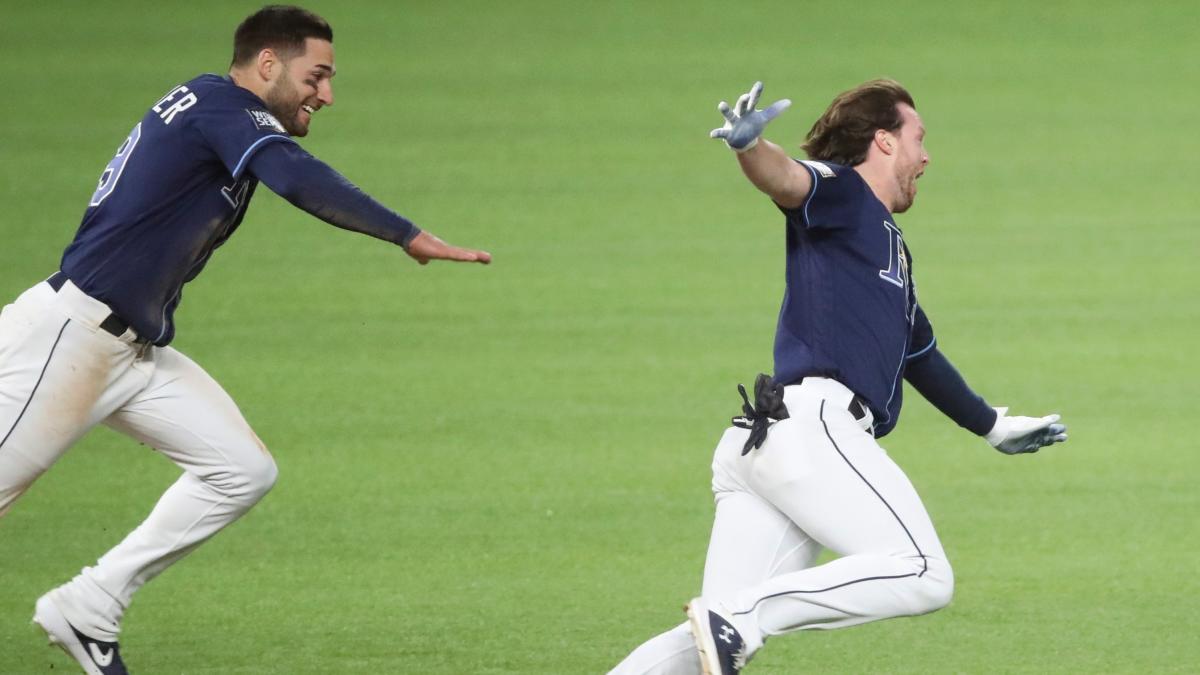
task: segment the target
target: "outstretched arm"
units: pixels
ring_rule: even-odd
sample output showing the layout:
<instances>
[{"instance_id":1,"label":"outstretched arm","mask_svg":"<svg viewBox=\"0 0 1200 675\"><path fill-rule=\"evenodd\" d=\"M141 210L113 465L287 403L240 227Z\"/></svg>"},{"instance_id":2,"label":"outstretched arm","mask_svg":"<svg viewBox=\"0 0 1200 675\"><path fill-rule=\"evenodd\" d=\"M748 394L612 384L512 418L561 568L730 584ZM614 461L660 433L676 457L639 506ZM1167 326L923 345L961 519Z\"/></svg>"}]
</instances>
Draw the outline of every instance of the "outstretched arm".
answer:
<instances>
[{"instance_id":1,"label":"outstretched arm","mask_svg":"<svg viewBox=\"0 0 1200 675\"><path fill-rule=\"evenodd\" d=\"M337 227L362 233L403 246L408 254L423 265L434 259L488 263L492 257L486 252L450 246L428 232L423 232L408 220L379 203L325 163L317 159L294 143L270 143L254 154L248 170L271 190L299 208Z\"/></svg>"},{"instance_id":2,"label":"outstretched arm","mask_svg":"<svg viewBox=\"0 0 1200 675\"><path fill-rule=\"evenodd\" d=\"M750 91L740 97L732 109L725 101L719 102L718 109L726 119L725 125L711 132L710 137L723 139L730 148L735 151L744 174L759 189L784 208L796 208L803 204L812 187L812 178L808 171L791 159L780 146L760 138L767 124L790 106L790 100L783 99L774 103L764 110L754 109L763 87L762 82L756 82Z\"/></svg>"},{"instance_id":3,"label":"outstretched arm","mask_svg":"<svg viewBox=\"0 0 1200 675\"><path fill-rule=\"evenodd\" d=\"M934 345L927 351L914 358L910 358L905 370L905 378L925 398L941 412L964 428L980 436L984 436L994 427L998 413L988 405L983 398L973 391L950 362Z\"/></svg>"},{"instance_id":4,"label":"outstretched arm","mask_svg":"<svg viewBox=\"0 0 1200 675\"><path fill-rule=\"evenodd\" d=\"M955 368L935 345L908 362L904 377L933 405L961 426L986 439L995 448L1006 455L1035 452L1045 446L1067 440L1066 426L1059 423L1060 416L1055 414L1039 418L1006 415L1008 408L992 408L970 388Z\"/></svg>"}]
</instances>

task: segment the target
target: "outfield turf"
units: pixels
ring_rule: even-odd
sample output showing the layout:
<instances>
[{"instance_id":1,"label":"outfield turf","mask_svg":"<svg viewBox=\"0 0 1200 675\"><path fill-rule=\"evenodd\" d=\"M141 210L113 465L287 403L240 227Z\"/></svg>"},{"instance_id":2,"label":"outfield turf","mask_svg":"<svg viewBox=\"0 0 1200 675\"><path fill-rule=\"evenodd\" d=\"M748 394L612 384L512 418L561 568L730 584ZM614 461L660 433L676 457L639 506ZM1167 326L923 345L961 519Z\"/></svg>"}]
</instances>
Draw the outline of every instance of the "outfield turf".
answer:
<instances>
[{"instance_id":1,"label":"outfield turf","mask_svg":"<svg viewBox=\"0 0 1200 675\"><path fill-rule=\"evenodd\" d=\"M957 573L955 602L934 615L774 639L748 673L1150 673L1200 670L1197 454L1192 420L1200 369L1194 350L1200 324L1196 191L1200 8L1193 2L919 3L872 2L330 3L315 6L336 28L336 106L318 113L304 145L379 198L451 242L491 249L493 266L415 265L393 246L328 227L261 189L241 229L184 294L177 343L225 386L278 459L280 483L254 511L140 592L124 623L123 650L134 673L604 673L644 639L684 619L679 607L697 591L712 513L708 483L711 448L739 402L733 385L767 369L782 281L782 217L744 181L730 153L706 135L720 120L714 105L764 80L764 103L786 96L795 102L767 134L792 149L834 94L872 76L894 76L913 90L933 158L914 209L901 217L922 296L945 351L983 395L1022 414L1063 413L1072 441L1034 456L1002 457L912 395L899 428L884 444L920 490ZM202 71L224 72L233 28L254 3L14 2L0 16L6 119L0 127L0 295L5 302L54 270L100 173L135 120L168 89ZM178 472L169 461L104 428L79 443L0 522L0 674L73 672L70 662L29 627L34 600L104 552L140 521Z\"/></svg>"}]
</instances>

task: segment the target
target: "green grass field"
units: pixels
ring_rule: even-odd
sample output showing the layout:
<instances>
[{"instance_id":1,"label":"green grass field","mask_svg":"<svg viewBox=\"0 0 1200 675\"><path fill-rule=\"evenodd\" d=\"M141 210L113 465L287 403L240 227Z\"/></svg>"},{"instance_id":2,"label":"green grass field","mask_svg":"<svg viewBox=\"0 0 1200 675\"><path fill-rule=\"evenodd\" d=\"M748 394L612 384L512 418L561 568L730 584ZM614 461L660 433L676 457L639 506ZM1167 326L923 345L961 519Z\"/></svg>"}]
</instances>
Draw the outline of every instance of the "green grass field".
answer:
<instances>
[{"instance_id":1,"label":"green grass field","mask_svg":"<svg viewBox=\"0 0 1200 675\"><path fill-rule=\"evenodd\" d=\"M325 226L262 189L241 229L185 293L176 344L226 386L279 461L278 487L249 515L142 590L126 618L121 645L134 673L567 673L604 673L644 639L683 620L679 607L698 590L712 510L708 484L711 449L738 403L734 385L768 369L782 281L782 217L742 177L729 152L706 135L721 120L714 107L763 79L765 102L789 96L795 103L767 134L793 150L833 95L867 78L892 75L912 89L927 128L932 161L915 208L901 217L922 295L944 350L988 400L1026 414L1063 413L1072 441L1034 456L1003 457L913 396L886 446L921 491L959 580L953 605L933 615L775 639L748 673L1180 673L1200 670L1197 454L1191 414L1200 380L1196 194L1200 8L1193 2L910 3L870 2L329 3L315 6L336 28L336 106L319 114L304 145L379 198L451 242L491 249L493 266L416 266L394 247ZM0 299L6 302L54 270L102 170L136 119L169 88L203 71L224 72L235 25L255 3L40 3L10 0L0 21L7 117L0 129ZM0 674L74 672L28 625L35 598L91 563L142 519L178 470L157 454L102 427L80 443L0 521Z\"/></svg>"}]
</instances>

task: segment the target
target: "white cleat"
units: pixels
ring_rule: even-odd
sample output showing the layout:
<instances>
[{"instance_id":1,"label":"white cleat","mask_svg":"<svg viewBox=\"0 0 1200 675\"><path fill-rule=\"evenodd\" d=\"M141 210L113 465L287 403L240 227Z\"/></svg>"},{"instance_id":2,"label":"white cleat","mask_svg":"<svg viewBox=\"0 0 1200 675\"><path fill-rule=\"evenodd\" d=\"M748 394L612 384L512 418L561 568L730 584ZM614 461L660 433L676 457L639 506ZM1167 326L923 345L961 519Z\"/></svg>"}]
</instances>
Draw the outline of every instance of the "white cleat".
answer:
<instances>
[{"instance_id":1,"label":"white cleat","mask_svg":"<svg viewBox=\"0 0 1200 675\"><path fill-rule=\"evenodd\" d=\"M746 664L746 647L744 639L733 625L732 621L707 603L703 598L697 597L686 606L690 629L697 648L704 675L737 675Z\"/></svg>"},{"instance_id":2,"label":"white cleat","mask_svg":"<svg viewBox=\"0 0 1200 675\"><path fill-rule=\"evenodd\" d=\"M44 631L52 645L58 646L79 663L87 675L128 675L116 642L106 642L94 639L82 634L72 626L47 594L37 600L33 622Z\"/></svg>"}]
</instances>

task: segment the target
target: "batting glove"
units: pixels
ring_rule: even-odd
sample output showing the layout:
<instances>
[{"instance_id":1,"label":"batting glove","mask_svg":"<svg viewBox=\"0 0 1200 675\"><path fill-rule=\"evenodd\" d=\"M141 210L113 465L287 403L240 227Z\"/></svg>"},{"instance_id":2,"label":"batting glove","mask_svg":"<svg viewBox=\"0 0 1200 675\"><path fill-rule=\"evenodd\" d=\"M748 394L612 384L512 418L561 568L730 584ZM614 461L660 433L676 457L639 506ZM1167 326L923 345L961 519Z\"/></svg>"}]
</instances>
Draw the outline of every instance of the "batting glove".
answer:
<instances>
[{"instance_id":1,"label":"batting glove","mask_svg":"<svg viewBox=\"0 0 1200 675\"><path fill-rule=\"evenodd\" d=\"M750 91L740 97L732 110L725 100L719 103L718 109L726 119L725 126L710 131L710 137L723 139L728 147L739 153L745 152L756 145L767 124L790 106L791 102L788 98L777 101L764 110L754 110L764 85L760 82L756 82Z\"/></svg>"},{"instance_id":2,"label":"batting glove","mask_svg":"<svg viewBox=\"0 0 1200 675\"><path fill-rule=\"evenodd\" d=\"M985 438L994 448L1008 455L1037 452L1042 447L1067 440L1066 426L1059 423L1060 415L1054 414L1039 418L1020 416L1006 416L1008 407L996 407L998 415L994 426Z\"/></svg>"}]
</instances>

